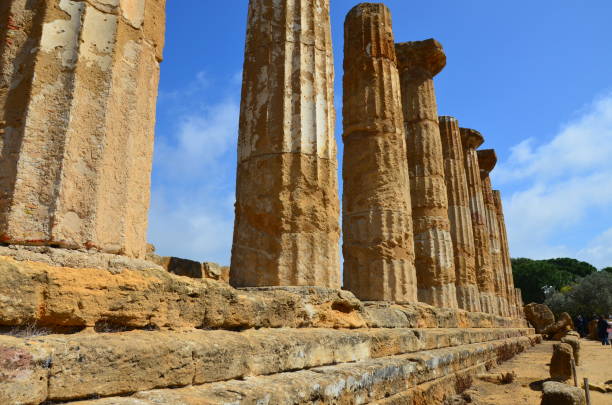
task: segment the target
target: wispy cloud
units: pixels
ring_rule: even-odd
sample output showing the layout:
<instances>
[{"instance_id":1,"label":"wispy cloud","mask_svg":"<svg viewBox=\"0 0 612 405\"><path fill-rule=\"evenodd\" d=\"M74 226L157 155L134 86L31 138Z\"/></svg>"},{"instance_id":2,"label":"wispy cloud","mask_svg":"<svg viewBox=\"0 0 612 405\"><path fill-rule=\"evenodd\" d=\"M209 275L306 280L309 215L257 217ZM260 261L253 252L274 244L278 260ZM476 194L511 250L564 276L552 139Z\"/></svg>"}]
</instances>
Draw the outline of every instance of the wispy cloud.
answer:
<instances>
[{"instance_id":1,"label":"wispy cloud","mask_svg":"<svg viewBox=\"0 0 612 405\"><path fill-rule=\"evenodd\" d=\"M538 258L567 255L574 256L599 264L612 263L612 249L608 249L607 257L602 249L595 248L605 235L592 235L593 224L612 224L612 217L606 208L612 206L612 116L612 94L608 94L584 108L571 120L561 128L559 132L550 142L537 145L534 139L527 139L515 146L508 160L501 163L494 175L495 182L503 188L514 190L506 198L505 203L509 234L514 256L524 256ZM588 247L589 240L593 240L593 246Z\"/></svg>"},{"instance_id":2,"label":"wispy cloud","mask_svg":"<svg viewBox=\"0 0 612 405\"><path fill-rule=\"evenodd\" d=\"M239 104L238 100L239 86L235 83L224 91L216 92L220 97L209 102L204 102L203 90L215 84L205 73L199 73L194 80L195 85L181 92L172 93L172 97L181 100L181 114L174 118L172 125L163 125L156 135L151 211L150 215L149 238L160 254L204 261L213 261L229 265L233 226L233 207L235 196L236 145L238 132Z\"/></svg>"}]
</instances>

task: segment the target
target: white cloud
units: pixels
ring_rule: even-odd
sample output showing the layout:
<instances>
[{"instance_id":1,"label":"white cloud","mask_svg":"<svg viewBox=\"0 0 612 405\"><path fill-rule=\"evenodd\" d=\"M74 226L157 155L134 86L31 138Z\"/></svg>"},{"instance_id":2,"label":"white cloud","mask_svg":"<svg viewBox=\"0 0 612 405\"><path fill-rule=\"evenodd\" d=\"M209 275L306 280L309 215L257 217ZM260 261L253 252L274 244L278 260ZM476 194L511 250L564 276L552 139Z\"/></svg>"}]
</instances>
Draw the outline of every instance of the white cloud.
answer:
<instances>
[{"instance_id":1,"label":"white cloud","mask_svg":"<svg viewBox=\"0 0 612 405\"><path fill-rule=\"evenodd\" d=\"M580 235L585 242L591 239L600 240L589 234L589 224L593 221L612 221L612 217L602 215L605 207L612 205L612 120L612 94L597 100L579 113L576 118L567 123L550 142L535 146L535 139L527 139L515 146L508 160L502 163L494 173L494 183L514 191L505 198L506 217L513 256L523 256L535 258L582 255L584 259L599 260L594 253L604 251L595 245L590 248L575 245L575 236Z\"/></svg>"},{"instance_id":2,"label":"white cloud","mask_svg":"<svg viewBox=\"0 0 612 405\"><path fill-rule=\"evenodd\" d=\"M608 267L612 266L612 227L599 235L589 242L587 246L578 252L577 257L581 259L589 262L599 268Z\"/></svg>"},{"instance_id":3,"label":"white cloud","mask_svg":"<svg viewBox=\"0 0 612 405\"><path fill-rule=\"evenodd\" d=\"M156 135L152 195L149 230L149 240L156 246L158 254L186 258L201 261L212 261L229 265L232 240L235 192L236 148L238 133L239 105L235 94L225 95L204 106L200 94L189 89L175 97L182 102L181 111L189 111L177 117L168 114L174 121L168 126L168 119ZM210 79L203 73L199 73L194 81L206 87Z\"/></svg>"}]
</instances>

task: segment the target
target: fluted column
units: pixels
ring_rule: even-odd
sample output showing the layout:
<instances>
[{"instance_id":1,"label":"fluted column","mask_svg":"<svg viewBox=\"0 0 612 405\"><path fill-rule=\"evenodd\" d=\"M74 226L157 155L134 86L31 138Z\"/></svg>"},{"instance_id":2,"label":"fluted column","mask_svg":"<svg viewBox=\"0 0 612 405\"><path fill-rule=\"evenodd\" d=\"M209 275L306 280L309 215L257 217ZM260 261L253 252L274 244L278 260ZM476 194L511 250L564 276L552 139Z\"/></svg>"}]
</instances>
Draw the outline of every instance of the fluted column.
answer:
<instances>
[{"instance_id":1,"label":"fluted column","mask_svg":"<svg viewBox=\"0 0 612 405\"><path fill-rule=\"evenodd\" d=\"M406 148L401 103L401 99L390 11L382 4L369 4L356 5L347 15L345 23L344 94L343 114L344 134L343 188L344 287L363 300L385 300L405 302L417 301L416 278L414 264L414 247L410 206L410 188L406 158Z\"/></svg>"},{"instance_id":2,"label":"fluted column","mask_svg":"<svg viewBox=\"0 0 612 405\"><path fill-rule=\"evenodd\" d=\"M432 39L424 41L396 44L400 77L407 144L407 155L409 171L415 246L416 265L419 295L419 300L438 307L457 308L457 304L453 250L448 213L448 205L437 107L433 79L445 66L446 58L441 46L437 41Z\"/></svg>"},{"instance_id":3,"label":"fluted column","mask_svg":"<svg viewBox=\"0 0 612 405\"><path fill-rule=\"evenodd\" d=\"M517 317L519 313L514 284L510 252L506 226L501 195L500 190L493 190L493 194L497 217L498 226L500 233L501 253L502 257L506 291L506 296L508 301L510 316Z\"/></svg>"},{"instance_id":4,"label":"fluted column","mask_svg":"<svg viewBox=\"0 0 612 405\"><path fill-rule=\"evenodd\" d=\"M486 222L486 210L483 195L479 164L476 149L484 143L484 139L480 133L472 129L460 128L463 150L464 148L464 162L470 197L470 212L471 210L476 256L476 276L480 293L482 311L493 314L498 313L498 309L497 301L495 297L495 288L491 258L489 238Z\"/></svg>"},{"instance_id":5,"label":"fluted column","mask_svg":"<svg viewBox=\"0 0 612 405\"><path fill-rule=\"evenodd\" d=\"M448 197L448 212L450 223L450 228L453 244L455 267L457 298L459 308L474 312L481 312L480 296L476 276L475 247L471 213L469 202L470 198L464 162L464 157L458 121L452 117L441 116L439 120L444 159L445 178Z\"/></svg>"},{"instance_id":6,"label":"fluted column","mask_svg":"<svg viewBox=\"0 0 612 405\"><path fill-rule=\"evenodd\" d=\"M519 313L518 317L521 318L525 318L524 307L525 306L522 295L522 290L517 288L515 289L516 295L517 304L519 308Z\"/></svg>"},{"instance_id":7,"label":"fluted column","mask_svg":"<svg viewBox=\"0 0 612 405\"><path fill-rule=\"evenodd\" d=\"M245 55L238 149L236 211L231 268L231 283L235 286L265 286L308 285L338 288L340 284L339 251L339 209L336 146L334 134L335 114L333 94L334 72L329 11L329 0L250 0Z\"/></svg>"},{"instance_id":8,"label":"fluted column","mask_svg":"<svg viewBox=\"0 0 612 405\"><path fill-rule=\"evenodd\" d=\"M491 172L497 164L497 157L495 151L491 149L477 151L482 184L482 189L485 206L486 219L486 223L489 239L489 245L494 281L496 298L498 302L499 315L505 316L509 315L505 274L505 269L503 261L501 246L500 230L498 225L497 212L490 176Z\"/></svg>"},{"instance_id":9,"label":"fluted column","mask_svg":"<svg viewBox=\"0 0 612 405\"><path fill-rule=\"evenodd\" d=\"M0 242L29 245L47 245L75 249L90 249L142 258L146 251L146 237L159 66L162 56L165 22L165 0L95 2L62 0L4 0L0 6L0 135Z\"/></svg>"}]
</instances>

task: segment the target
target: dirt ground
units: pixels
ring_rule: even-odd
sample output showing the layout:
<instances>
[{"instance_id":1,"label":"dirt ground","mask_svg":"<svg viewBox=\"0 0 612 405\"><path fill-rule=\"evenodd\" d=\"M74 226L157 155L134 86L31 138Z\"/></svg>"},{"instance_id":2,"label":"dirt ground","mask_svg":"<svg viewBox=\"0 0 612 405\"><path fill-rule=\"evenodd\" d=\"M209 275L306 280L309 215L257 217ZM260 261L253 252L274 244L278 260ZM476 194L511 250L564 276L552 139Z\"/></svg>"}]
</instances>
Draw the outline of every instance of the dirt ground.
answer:
<instances>
[{"instance_id":1,"label":"dirt ground","mask_svg":"<svg viewBox=\"0 0 612 405\"><path fill-rule=\"evenodd\" d=\"M474 379L474 389L477 393L476 397L480 405L539 405L541 400L542 383L549 378L549 366L552 353L552 347L556 342L545 342L539 345L492 370L491 373L509 372L514 371L518 377L514 382L505 386ZM589 378L589 382L601 384L608 382L612 383L612 346L603 346L598 342L581 339L581 365L576 369L580 385L584 377ZM612 405L612 393L604 394L591 390L591 399L592 405ZM569 382L573 384L573 380Z\"/></svg>"}]
</instances>

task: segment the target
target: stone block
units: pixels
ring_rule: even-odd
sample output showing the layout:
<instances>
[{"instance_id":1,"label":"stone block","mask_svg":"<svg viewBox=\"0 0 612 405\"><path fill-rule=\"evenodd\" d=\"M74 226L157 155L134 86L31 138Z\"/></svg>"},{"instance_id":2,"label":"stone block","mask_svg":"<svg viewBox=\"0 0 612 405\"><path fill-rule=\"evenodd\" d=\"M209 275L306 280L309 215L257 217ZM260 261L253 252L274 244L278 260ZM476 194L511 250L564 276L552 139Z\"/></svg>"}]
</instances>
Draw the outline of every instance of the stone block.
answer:
<instances>
[{"instance_id":1,"label":"stone block","mask_svg":"<svg viewBox=\"0 0 612 405\"><path fill-rule=\"evenodd\" d=\"M571 364L573 357L573 348L570 344L562 343L553 345L553 353L550 364L550 373L551 379L558 381L565 381L570 379L573 374Z\"/></svg>"},{"instance_id":2,"label":"stone block","mask_svg":"<svg viewBox=\"0 0 612 405\"><path fill-rule=\"evenodd\" d=\"M532 303L525 306L524 311L527 321L531 323L535 328L537 333L544 333L547 327L554 324L555 320L554 314L552 312L547 306L543 304Z\"/></svg>"},{"instance_id":3,"label":"stone block","mask_svg":"<svg viewBox=\"0 0 612 405\"><path fill-rule=\"evenodd\" d=\"M558 382L549 381L544 383L541 405L586 405L586 398L583 390L579 388L566 385Z\"/></svg>"}]
</instances>

